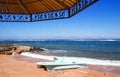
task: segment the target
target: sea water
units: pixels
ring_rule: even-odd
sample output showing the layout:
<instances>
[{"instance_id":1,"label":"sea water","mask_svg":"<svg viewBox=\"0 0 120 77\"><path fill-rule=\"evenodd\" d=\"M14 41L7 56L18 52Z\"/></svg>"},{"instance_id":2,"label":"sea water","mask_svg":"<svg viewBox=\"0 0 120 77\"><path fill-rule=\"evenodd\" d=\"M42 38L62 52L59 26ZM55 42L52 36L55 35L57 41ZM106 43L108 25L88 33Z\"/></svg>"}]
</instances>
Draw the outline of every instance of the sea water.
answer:
<instances>
[{"instance_id":1,"label":"sea water","mask_svg":"<svg viewBox=\"0 0 120 77\"><path fill-rule=\"evenodd\" d=\"M69 56L72 57L76 57L83 58L90 61L94 61L94 63L97 59L99 64L100 60L103 64L104 62L104 60L109 62L110 61L117 61L117 62L114 63L119 63L118 60L119 62L120 60L120 41L118 40L101 40L103 41L99 40L86 41L76 40L44 40L38 41L38 40L36 41L0 41L0 44L9 44L24 45L39 47L44 48L45 50L45 52L53 53L54 54L58 54L65 57Z\"/></svg>"}]
</instances>

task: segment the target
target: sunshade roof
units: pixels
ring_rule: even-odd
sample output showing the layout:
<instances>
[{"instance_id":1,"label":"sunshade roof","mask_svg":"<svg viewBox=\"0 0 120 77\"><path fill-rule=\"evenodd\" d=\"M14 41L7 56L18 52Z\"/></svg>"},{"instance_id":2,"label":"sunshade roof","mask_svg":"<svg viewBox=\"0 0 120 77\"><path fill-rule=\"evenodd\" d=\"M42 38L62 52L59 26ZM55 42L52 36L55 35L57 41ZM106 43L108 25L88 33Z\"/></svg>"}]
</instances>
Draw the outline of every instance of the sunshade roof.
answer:
<instances>
[{"instance_id":1,"label":"sunshade roof","mask_svg":"<svg viewBox=\"0 0 120 77\"><path fill-rule=\"evenodd\" d=\"M53 19L55 19L68 18L72 16L80 11L84 9L90 5L98 1L99 0L0 0L0 21L22 21L22 19L20 20L16 18L15 18L17 14L17 18L18 16L22 16L20 15L22 14L26 22L27 21L39 21ZM37 14L37 17L39 13L39 15L43 14L44 13L43 17L42 15L43 19L41 20L38 18L39 19L35 19L36 15L34 14ZM44 18L44 15L46 15L45 13L49 14L50 16L52 13L52 18ZM60 14L61 12L62 16L64 13L64 16L62 17L60 17L59 18L58 13ZM12 17L11 18L6 20L6 16L8 17ZM70 12L73 12L74 10L74 14L70 14ZM53 14L54 13L56 14ZM16 19L18 20L15 20ZM27 19L29 20L26 20Z\"/></svg>"},{"instance_id":2,"label":"sunshade roof","mask_svg":"<svg viewBox=\"0 0 120 77\"><path fill-rule=\"evenodd\" d=\"M36 13L47 12L59 10L68 9L78 2L80 0L0 0L0 13L6 13L21 14L19 13L26 14L32 14Z\"/></svg>"}]
</instances>

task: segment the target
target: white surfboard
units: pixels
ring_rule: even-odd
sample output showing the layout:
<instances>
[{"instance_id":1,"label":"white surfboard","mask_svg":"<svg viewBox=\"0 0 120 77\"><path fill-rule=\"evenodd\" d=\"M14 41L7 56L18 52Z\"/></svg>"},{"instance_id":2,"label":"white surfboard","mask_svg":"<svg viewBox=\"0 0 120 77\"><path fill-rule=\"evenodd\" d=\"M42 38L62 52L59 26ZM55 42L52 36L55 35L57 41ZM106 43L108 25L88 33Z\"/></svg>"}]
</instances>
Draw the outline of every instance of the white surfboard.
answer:
<instances>
[{"instance_id":1,"label":"white surfboard","mask_svg":"<svg viewBox=\"0 0 120 77\"><path fill-rule=\"evenodd\" d=\"M71 62L38 62L35 64L42 66L44 66L47 70L48 71L57 70L62 69L66 69L79 68L85 68L87 65L83 63L79 63Z\"/></svg>"}]
</instances>

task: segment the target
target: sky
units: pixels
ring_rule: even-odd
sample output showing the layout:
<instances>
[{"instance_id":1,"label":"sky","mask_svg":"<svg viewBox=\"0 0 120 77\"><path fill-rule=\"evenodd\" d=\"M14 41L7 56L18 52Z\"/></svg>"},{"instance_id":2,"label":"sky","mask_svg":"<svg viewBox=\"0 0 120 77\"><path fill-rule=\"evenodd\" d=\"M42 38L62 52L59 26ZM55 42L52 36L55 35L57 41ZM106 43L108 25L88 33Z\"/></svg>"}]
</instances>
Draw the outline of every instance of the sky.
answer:
<instances>
[{"instance_id":1,"label":"sky","mask_svg":"<svg viewBox=\"0 0 120 77\"><path fill-rule=\"evenodd\" d=\"M100 0L100 1L96 3L79 13L72 17L68 19L52 20L47 21L31 22L0 22L0 39L57 39L67 39L71 38L73 39L90 38L115 38L120 39L120 0Z\"/></svg>"}]
</instances>

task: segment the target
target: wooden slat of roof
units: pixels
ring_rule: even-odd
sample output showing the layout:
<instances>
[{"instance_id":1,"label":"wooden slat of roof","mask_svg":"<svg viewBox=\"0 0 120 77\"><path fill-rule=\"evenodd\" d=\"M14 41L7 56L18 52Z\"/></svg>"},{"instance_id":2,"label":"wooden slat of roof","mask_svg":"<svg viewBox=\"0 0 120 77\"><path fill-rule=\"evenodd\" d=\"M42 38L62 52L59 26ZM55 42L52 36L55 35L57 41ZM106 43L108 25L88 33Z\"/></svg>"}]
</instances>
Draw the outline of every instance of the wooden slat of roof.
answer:
<instances>
[{"instance_id":1,"label":"wooden slat of roof","mask_svg":"<svg viewBox=\"0 0 120 77\"><path fill-rule=\"evenodd\" d=\"M6 14L10 13L8 14L33 14L37 13L46 12L54 11L63 10L67 9L71 7L80 0L0 0L0 14L4 14L2 13Z\"/></svg>"},{"instance_id":2,"label":"wooden slat of roof","mask_svg":"<svg viewBox=\"0 0 120 77\"><path fill-rule=\"evenodd\" d=\"M40 7L43 11L44 13L44 11L48 11L48 12L52 10L53 9L48 8L50 7L48 6L43 2L41 1L40 3L39 1ZM42 7L41 8L41 6L42 6Z\"/></svg>"},{"instance_id":3,"label":"wooden slat of roof","mask_svg":"<svg viewBox=\"0 0 120 77\"><path fill-rule=\"evenodd\" d=\"M18 14L24 13L28 13L24 8L19 2L19 0L0 0L0 4L1 10L0 8L0 13L2 13L7 14L5 13L9 14L7 13L12 14L12 13L15 14L17 13Z\"/></svg>"},{"instance_id":4,"label":"wooden slat of roof","mask_svg":"<svg viewBox=\"0 0 120 77\"><path fill-rule=\"evenodd\" d=\"M22 2L26 4L27 3L32 3L37 2L42 0L21 0Z\"/></svg>"},{"instance_id":5,"label":"wooden slat of roof","mask_svg":"<svg viewBox=\"0 0 120 77\"><path fill-rule=\"evenodd\" d=\"M0 3L5 3L14 4L18 3L18 0L0 0Z\"/></svg>"}]
</instances>

